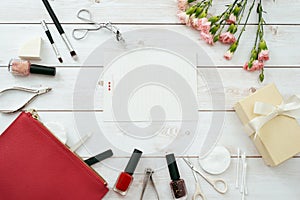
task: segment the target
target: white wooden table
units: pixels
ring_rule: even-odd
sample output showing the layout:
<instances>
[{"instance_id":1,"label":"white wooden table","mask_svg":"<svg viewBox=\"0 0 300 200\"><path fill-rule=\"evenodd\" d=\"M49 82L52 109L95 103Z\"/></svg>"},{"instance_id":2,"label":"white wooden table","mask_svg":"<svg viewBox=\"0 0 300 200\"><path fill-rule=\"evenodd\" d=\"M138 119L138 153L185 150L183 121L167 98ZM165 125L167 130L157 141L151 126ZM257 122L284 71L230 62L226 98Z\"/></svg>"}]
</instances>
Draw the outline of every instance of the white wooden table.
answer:
<instances>
[{"instance_id":1,"label":"white wooden table","mask_svg":"<svg viewBox=\"0 0 300 200\"><path fill-rule=\"evenodd\" d=\"M257 79L258 74L244 72L241 67L248 58L255 32L255 26L249 26L244 34L236 56L230 61L225 61L222 56L227 47L220 45L209 47L203 41L199 40L198 33L178 23L176 15L177 8L175 0L154 0L150 1L130 0L102 0L101 3L96 3L91 0L56 0L51 3L64 28L79 56L79 60L75 61L70 57L41 1L31 0L17 0L13 1L1 1L0 12L0 89L17 85L31 87L48 86L54 88L53 92L41 97L29 106L39 111L43 121L59 121L66 127L69 137L69 143L73 144L78 138L73 117L73 112L94 112L101 117L102 113L101 106L94 110L74 110L72 104L75 81L82 64L90 53L100 44L112 36L108 33L104 32L91 33L84 41L77 41L71 38L71 30L75 27L85 26L75 17L78 9L87 8L92 12L96 21L105 22L109 20L117 24L123 32L148 27L158 27L172 30L185 34L206 48L207 54L213 58L223 82L226 101L224 110L214 110L211 106L208 98L200 101L199 115L204 120L210 117L213 112L225 112L225 120L221 138L219 144L227 147L231 151L232 159L230 168L221 176L228 182L229 190L225 195L218 194L205 182L201 181L203 190L208 199L240 199L240 193L235 188L235 176L236 150L238 146L247 152L248 159L248 186L249 194L246 199L258 200L271 199L281 199L298 200L300 195L299 185L300 181L300 156L296 156L278 167L272 168L266 167L251 141L243 131L242 126L232 108L235 102L249 94L249 88L253 87L258 88L269 83L274 82L284 96L286 96L299 93L300 83L299 35L300 31L299 15L300 1L296 0L287 1L281 0L263 0L264 7L267 12L266 17L267 25L265 29L266 34L265 38L271 51L271 60L267 62L265 70L265 80L263 84L259 83ZM44 43L42 49L42 59L39 63L51 66L57 66L58 74L55 78L35 76L25 78L15 77L7 72L7 64L10 58L17 57L19 47L26 41L35 36L40 36L44 38ZM171 199L169 184L170 178L166 167L157 171L154 176L162 200ZM122 198L111 190L104 199L139 199L142 188L143 174L137 172L132 186L127 196ZM40 25L42 18L48 22L51 31L64 59L63 65L58 63ZM105 166L100 163L93 166L107 181L111 189L120 171ZM191 172L181 159L177 159L181 174L186 181L190 198L194 190L194 180ZM0 133L4 130L17 115L0 115ZM226 0L222 1L215 1L214 12L222 11L224 5L232 1ZM162 162L166 159L161 156L150 157L144 156L142 161ZM112 160L119 163L127 163L128 157L115 155ZM145 199L155 199L153 189L148 189ZM207 91L200 85L197 90L200 95L207 95ZM192 161L196 163L198 152L194 151L189 155L193 157ZM15 95L10 101L15 105L21 97ZM250 22L255 25L256 17L252 15ZM137 170L141 172L146 166L141 165ZM5 103L0 109L9 109ZM197 71L206 70L199 66ZM75 91L80 92L84 95L84 91Z\"/></svg>"}]
</instances>

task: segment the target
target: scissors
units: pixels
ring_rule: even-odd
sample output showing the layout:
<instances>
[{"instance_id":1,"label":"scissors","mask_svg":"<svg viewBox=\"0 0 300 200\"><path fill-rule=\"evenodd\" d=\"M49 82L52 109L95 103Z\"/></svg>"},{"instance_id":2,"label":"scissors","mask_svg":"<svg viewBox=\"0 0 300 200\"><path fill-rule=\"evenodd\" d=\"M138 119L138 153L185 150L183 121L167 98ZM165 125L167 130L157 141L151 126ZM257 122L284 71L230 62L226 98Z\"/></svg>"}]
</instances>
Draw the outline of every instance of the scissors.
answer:
<instances>
[{"instance_id":1,"label":"scissors","mask_svg":"<svg viewBox=\"0 0 300 200\"><path fill-rule=\"evenodd\" d=\"M216 191L222 194L225 194L227 191L227 183L222 179L211 179L206 176L201 172L199 170L195 169L194 165L189 161L187 159L183 158L186 163L193 171L194 172L198 174L204 178ZM218 185L222 184L223 186L224 187L220 189L218 186Z\"/></svg>"},{"instance_id":2,"label":"scissors","mask_svg":"<svg viewBox=\"0 0 300 200\"><path fill-rule=\"evenodd\" d=\"M2 111L0 111L1 112L5 114L11 114L19 111L26 107L29 104L36 98L40 95L50 92L53 89L51 88L37 89L33 89L21 87L14 87L6 89L5 89L1 91L0 90L0 94L3 94L4 92L13 91L21 91L30 93L34 93L35 95L33 96L26 102L20 107L14 110Z\"/></svg>"},{"instance_id":3,"label":"scissors","mask_svg":"<svg viewBox=\"0 0 300 200\"><path fill-rule=\"evenodd\" d=\"M104 23L100 23L93 21L92 15L90 11L86 9L80 9L77 14L77 18L78 18L91 24L95 26L94 28L81 28L73 29L72 34L73 38L77 40L79 40L83 39L87 36L88 32L93 31L97 31L104 28L110 31L116 35L116 40L119 41L124 41L122 35L117 27L111 24L111 22ZM82 15L86 15L85 17Z\"/></svg>"},{"instance_id":4,"label":"scissors","mask_svg":"<svg viewBox=\"0 0 300 200\"><path fill-rule=\"evenodd\" d=\"M201 189L200 184L196 173L193 169L192 171L195 181L195 191L193 195L192 200L196 200L197 197L199 197L203 200L207 200L206 199ZM188 163L188 162L191 163L185 159L183 160L190 166Z\"/></svg>"}]
</instances>

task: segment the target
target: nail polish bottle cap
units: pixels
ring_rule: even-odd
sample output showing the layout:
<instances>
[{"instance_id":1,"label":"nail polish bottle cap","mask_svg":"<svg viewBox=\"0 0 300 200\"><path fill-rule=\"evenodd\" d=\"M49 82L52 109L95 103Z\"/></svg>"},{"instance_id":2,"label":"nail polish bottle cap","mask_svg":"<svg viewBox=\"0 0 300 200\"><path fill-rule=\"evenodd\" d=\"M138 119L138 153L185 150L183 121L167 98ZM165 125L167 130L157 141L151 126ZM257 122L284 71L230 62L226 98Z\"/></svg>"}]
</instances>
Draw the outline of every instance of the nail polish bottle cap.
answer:
<instances>
[{"instance_id":1,"label":"nail polish bottle cap","mask_svg":"<svg viewBox=\"0 0 300 200\"><path fill-rule=\"evenodd\" d=\"M180 178L180 176L176 162L176 160L174 154L169 154L165 156L167 157L166 158L168 166L170 176L173 181L175 180L179 180Z\"/></svg>"},{"instance_id":2,"label":"nail polish bottle cap","mask_svg":"<svg viewBox=\"0 0 300 200\"><path fill-rule=\"evenodd\" d=\"M130 159L125 169L125 172L131 175L133 175L134 172L140 159L143 152L137 149L134 149L134 150L133 154L132 154Z\"/></svg>"}]
</instances>

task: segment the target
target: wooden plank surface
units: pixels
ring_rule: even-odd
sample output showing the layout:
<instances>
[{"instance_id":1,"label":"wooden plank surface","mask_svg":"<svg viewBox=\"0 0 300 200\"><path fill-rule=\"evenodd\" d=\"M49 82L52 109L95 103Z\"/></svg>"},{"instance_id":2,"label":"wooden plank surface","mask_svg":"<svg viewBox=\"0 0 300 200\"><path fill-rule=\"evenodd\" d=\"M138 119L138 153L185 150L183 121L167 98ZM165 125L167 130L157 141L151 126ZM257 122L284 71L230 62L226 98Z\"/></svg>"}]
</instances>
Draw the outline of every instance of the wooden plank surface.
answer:
<instances>
[{"instance_id":1,"label":"wooden plank surface","mask_svg":"<svg viewBox=\"0 0 300 200\"><path fill-rule=\"evenodd\" d=\"M77 0L62 1L56 0L50 3L55 11L55 12L62 23L84 23L76 18L76 14L81 8L89 9L93 14L95 20L101 22L111 21L115 23L178 23L178 20L176 16L177 9L176 0L156 0L148 1L130 0L123 1L117 0L102 0L101 3L95 3L95 0L75 1ZM26 0L26 5L24 8L24 1L20 0L14 1L4 1L1 3L0 14L0 23L39 23L41 19L46 19L47 22L51 22L51 20L43 5L42 1L30 0ZM300 4L298 0L290 0L288 4L283 0L276 0L275 4L272 0L264 0L263 4L267 11L266 18L267 23L276 24L299 24L299 11ZM214 1L214 5L210 12L213 14L219 13L226 9L225 5L233 2L229 0L224 0L222 1ZM250 19L250 23L256 23L257 20L254 14Z\"/></svg>"},{"instance_id":2,"label":"wooden plank surface","mask_svg":"<svg viewBox=\"0 0 300 200\"><path fill-rule=\"evenodd\" d=\"M71 33L74 28L87 27L86 25L65 25L65 30L70 40L78 54L79 59L75 61L72 59L63 42L53 25L48 26L65 61L62 65L56 59L51 46L48 41L42 28L38 23L37 25L0 25L0 30L2 38L1 48L0 63L1 66L6 66L10 58L17 57L19 49L24 43L34 37L39 36L44 38L41 54L42 59L39 63L56 66L81 66L94 49L99 46L105 41L113 37L111 33L105 30L96 32L91 32L86 39L78 41L71 38ZM256 26L249 26L242 37L241 41L236 54L231 61L227 61L223 57L229 46L218 43L215 46L211 47L201 40L198 32L182 25L161 25L157 26L153 25L122 25L118 27L126 34L133 34L131 31L148 28L166 29L180 33L186 36L199 44L199 48L202 48L204 53L206 54L200 55L199 65L207 66L206 63L200 63L208 58L212 60L216 67L242 67L246 61L248 61L255 37L254 36L256 30ZM296 67L300 65L300 63L297 44L299 40L298 34L300 30L300 26L290 25L271 25L265 27L266 36L265 36L270 52L271 59L266 64L266 66L275 67ZM13 32L20 33L22 34L15 35L9 34ZM176 41L174 41L174 45L176 45ZM289 52L288 56L285 52Z\"/></svg>"},{"instance_id":3,"label":"wooden plank surface","mask_svg":"<svg viewBox=\"0 0 300 200\"><path fill-rule=\"evenodd\" d=\"M76 82L83 64L94 49L113 36L106 31L92 33L85 39L78 42L70 36L73 28L89 26L75 17L77 12L80 8L87 8L92 12L95 20L101 22L111 21L116 24L125 35L135 30L146 29L166 29L181 33L199 44L199 48L203 49L206 54L200 56L200 60L211 59L214 64L198 63L198 73L199 133L186 152L177 155L178 166L182 177L186 182L190 200L194 189L194 179L191 172L180 157L188 155L198 168L197 158L205 135L211 127L220 122L211 121L214 113L223 116L221 134L218 144L227 147L231 154L231 164L228 170L223 174L212 178L222 177L227 181L229 188L228 194L223 195L217 194L202 178L201 185L207 199L240 199L240 193L235 189L236 163L236 150L238 146L246 152L248 159L248 186L249 194L246 199L258 200L271 199L279 200L285 198L291 200L299 199L300 192L297 188L299 183L300 155L296 156L278 167L272 168L266 166L260 156L252 142L244 132L241 123L232 109L233 104L250 94L249 88L259 88L269 83L275 83L284 97L299 93L300 67L298 37L300 30L299 15L300 0L285 1L281 0L264 0L263 4L266 11L265 17L267 24L265 28L266 39L271 53L271 60L267 62L265 72L266 79L263 84L258 82L257 73L247 73L240 68L247 61L253 42L257 19L255 15L250 16L250 23L243 36L236 56L230 61L224 60L222 56L228 47L220 44L210 47L199 39L199 33L179 24L176 14L176 0L154 0L150 1L128 0L104 0L96 4L94 0L70 1L55 0L50 2L79 56L79 60L75 61L70 57L52 22L41 1L31 0L2 1L0 8L0 90L11 86L40 87L52 87L53 91L40 97L30 104L29 108L35 108L39 111L42 122L59 122L65 127L68 135L68 145L73 146L86 131L90 131L88 127L83 130L79 128L74 115L81 114L94 113L98 122L103 120L103 97L101 89L97 86L83 90L76 88ZM121 197L111 190L105 198L110 200L119 199L138 199L142 189L143 173L145 167L152 167L155 171L154 177L161 199L166 200L171 199L169 184L170 180L164 157L164 152L159 145L167 138L158 138L158 143L148 142L141 148L150 149L156 148L157 152L150 155L146 152L138 166L133 183L127 197ZM7 64L10 59L17 56L20 47L24 42L38 35L44 39L42 49L42 60L35 63L53 66L57 66L57 77L49 77L34 75L27 77L17 77L7 73ZM102 127L104 132L111 134L111 144L113 149L123 148L126 153L117 153L114 157L95 165L94 169L106 179L112 189L118 175L128 161L129 152L134 146L121 144L116 138L124 133L114 123L104 122ZM42 18L49 22L49 27L65 61L62 65L58 63L39 23ZM0 96L0 110L11 109L27 99L30 95L22 93L11 93ZM94 108L82 105L78 107L73 106L74 95L84 96L86 93L95 94L88 97L96 99ZM215 71L220 77L224 88L208 88L207 81L215 83L219 80L208 80L206 74ZM4 131L17 115L6 115L0 114L0 133ZM218 13L224 9L224 5L233 1L215 1L211 13ZM88 71L97 73L103 69L103 63L96 66L84 66ZM77 153L83 157L90 156L89 146L79 148ZM151 187L146 190L145 199L155 199L154 192ZM180 122L173 121L166 124L170 127L180 127ZM212 102L212 95L220 96L214 106ZM146 126L149 122L133 122L139 126ZM121 122L124 127L131 126L129 122ZM225 96L225 103L220 97ZM106 150L99 147L99 151Z\"/></svg>"}]
</instances>

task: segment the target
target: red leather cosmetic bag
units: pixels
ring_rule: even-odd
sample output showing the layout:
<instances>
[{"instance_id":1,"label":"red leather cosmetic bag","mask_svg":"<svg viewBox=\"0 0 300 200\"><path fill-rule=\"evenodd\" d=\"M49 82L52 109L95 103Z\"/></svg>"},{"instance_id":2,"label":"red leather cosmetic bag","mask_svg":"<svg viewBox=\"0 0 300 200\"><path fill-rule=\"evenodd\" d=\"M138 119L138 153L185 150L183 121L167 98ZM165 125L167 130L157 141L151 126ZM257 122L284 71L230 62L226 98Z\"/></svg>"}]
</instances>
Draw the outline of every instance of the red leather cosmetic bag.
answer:
<instances>
[{"instance_id":1,"label":"red leather cosmetic bag","mask_svg":"<svg viewBox=\"0 0 300 200\"><path fill-rule=\"evenodd\" d=\"M44 126L38 121L37 116L31 112L22 112L18 117L0 136L0 200L54 200L101 200L108 191L105 180L88 166L76 155L72 152L63 144Z\"/></svg>"}]
</instances>

